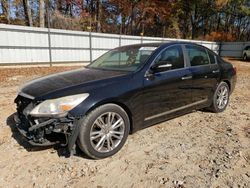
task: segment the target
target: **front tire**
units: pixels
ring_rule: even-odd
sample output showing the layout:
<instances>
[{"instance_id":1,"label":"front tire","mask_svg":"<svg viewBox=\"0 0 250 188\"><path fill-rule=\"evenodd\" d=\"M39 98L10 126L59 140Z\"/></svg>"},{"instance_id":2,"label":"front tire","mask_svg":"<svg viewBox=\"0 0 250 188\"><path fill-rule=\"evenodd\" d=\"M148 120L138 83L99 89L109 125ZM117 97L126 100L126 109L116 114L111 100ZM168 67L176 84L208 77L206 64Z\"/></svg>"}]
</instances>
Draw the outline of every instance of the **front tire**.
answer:
<instances>
[{"instance_id":1,"label":"front tire","mask_svg":"<svg viewBox=\"0 0 250 188\"><path fill-rule=\"evenodd\" d=\"M129 117L128 116L124 109L117 105L113 104L106 104L96 108L92 111L85 117L80 119L77 123L80 128L78 140L78 145L83 152L89 157L95 159L100 159L108 157L113 155L119 151L125 143L129 133L130 125Z\"/></svg>"},{"instance_id":2,"label":"front tire","mask_svg":"<svg viewBox=\"0 0 250 188\"><path fill-rule=\"evenodd\" d=\"M225 82L221 82L217 87L214 94L212 104L209 109L214 112L216 113L223 112L226 108L229 102L229 98L230 92L228 84Z\"/></svg>"}]
</instances>

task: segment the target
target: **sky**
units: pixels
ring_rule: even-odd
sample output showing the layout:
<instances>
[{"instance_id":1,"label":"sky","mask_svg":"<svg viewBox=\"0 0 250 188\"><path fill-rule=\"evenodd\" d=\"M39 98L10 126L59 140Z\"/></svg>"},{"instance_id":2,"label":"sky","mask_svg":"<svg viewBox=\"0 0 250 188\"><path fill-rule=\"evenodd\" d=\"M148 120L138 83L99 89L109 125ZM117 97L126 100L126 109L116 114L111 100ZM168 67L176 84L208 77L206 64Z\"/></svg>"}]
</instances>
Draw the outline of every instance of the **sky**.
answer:
<instances>
[{"instance_id":1,"label":"sky","mask_svg":"<svg viewBox=\"0 0 250 188\"><path fill-rule=\"evenodd\" d=\"M2 7L1 0L0 3L0 14L4 13L3 12L1 8Z\"/></svg>"},{"instance_id":2,"label":"sky","mask_svg":"<svg viewBox=\"0 0 250 188\"><path fill-rule=\"evenodd\" d=\"M11 6L10 12L10 16L11 18L15 18L15 14L16 8L10 5L14 4L13 3L13 0L10 0L9 2L10 8ZM3 12L2 8L1 10L2 6L2 1L0 1L0 14L4 13Z\"/></svg>"}]
</instances>

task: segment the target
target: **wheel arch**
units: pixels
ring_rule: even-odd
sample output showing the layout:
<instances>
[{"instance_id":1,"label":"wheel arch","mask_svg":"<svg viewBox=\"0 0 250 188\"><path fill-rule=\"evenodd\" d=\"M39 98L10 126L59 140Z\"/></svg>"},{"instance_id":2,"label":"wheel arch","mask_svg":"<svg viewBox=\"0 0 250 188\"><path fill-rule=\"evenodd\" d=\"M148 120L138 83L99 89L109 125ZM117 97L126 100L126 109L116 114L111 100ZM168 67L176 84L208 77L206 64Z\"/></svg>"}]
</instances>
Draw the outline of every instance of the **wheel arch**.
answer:
<instances>
[{"instance_id":1,"label":"wheel arch","mask_svg":"<svg viewBox=\"0 0 250 188\"><path fill-rule=\"evenodd\" d=\"M229 93L231 90L231 84L229 80L222 80L222 82L224 82L228 85L229 89Z\"/></svg>"},{"instance_id":2,"label":"wheel arch","mask_svg":"<svg viewBox=\"0 0 250 188\"><path fill-rule=\"evenodd\" d=\"M117 105L123 109L127 114L129 119L130 127L130 135L133 131L133 122L132 113L128 106L125 104L119 101L113 100L104 100L106 101L101 101L95 104L90 108L88 110L85 114L88 114L95 109L100 106L108 104L113 104Z\"/></svg>"}]
</instances>

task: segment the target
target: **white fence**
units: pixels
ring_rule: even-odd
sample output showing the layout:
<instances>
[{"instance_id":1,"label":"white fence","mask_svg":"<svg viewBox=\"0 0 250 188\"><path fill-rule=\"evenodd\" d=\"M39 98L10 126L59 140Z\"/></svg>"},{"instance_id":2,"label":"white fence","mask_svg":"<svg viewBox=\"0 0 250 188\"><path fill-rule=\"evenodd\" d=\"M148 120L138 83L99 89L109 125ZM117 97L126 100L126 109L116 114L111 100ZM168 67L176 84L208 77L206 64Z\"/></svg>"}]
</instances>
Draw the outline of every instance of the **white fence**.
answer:
<instances>
[{"instance_id":1,"label":"white fence","mask_svg":"<svg viewBox=\"0 0 250 188\"><path fill-rule=\"evenodd\" d=\"M223 56L237 57L241 57L242 50L248 43L224 43L220 44L215 42L187 40L164 38L148 37L130 36L124 35L106 34L85 32L71 31L53 29L29 27L0 24L0 65L35 63L45 63L68 62L89 62L95 59L110 49L120 46L139 43L161 42L178 41L185 41L194 42L205 46ZM250 42L248 42L249 46Z\"/></svg>"},{"instance_id":2,"label":"white fence","mask_svg":"<svg viewBox=\"0 0 250 188\"><path fill-rule=\"evenodd\" d=\"M241 58L243 54L242 53L244 49L246 46L250 46L250 41L246 41L248 42L225 42L221 43L220 55L223 57L232 57Z\"/></svg>"}]
</instances>

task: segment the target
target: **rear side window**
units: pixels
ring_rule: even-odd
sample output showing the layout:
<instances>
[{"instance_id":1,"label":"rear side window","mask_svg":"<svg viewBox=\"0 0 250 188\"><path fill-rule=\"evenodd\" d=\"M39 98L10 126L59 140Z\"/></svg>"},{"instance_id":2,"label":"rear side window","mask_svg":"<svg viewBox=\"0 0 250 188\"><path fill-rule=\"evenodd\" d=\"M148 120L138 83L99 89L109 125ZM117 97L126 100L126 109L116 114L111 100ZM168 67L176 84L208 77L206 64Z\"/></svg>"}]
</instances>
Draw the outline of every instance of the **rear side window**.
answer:
<instances>
[{"instance_id":1,"label":"rear side window","mask_svg":"<svg viewBox=\"0 0 250 188\"><path fill-rule=\"evenodd\" d=\"M211 64L215 64L215 56L211 51L207 50L209 56L210 62Z\"/></svg>"},{"instance_id":2,"label":"rear side window","mask_svg":"<svg viewBox=\"0 0 250 188\"><path fill-rule=\"evenodd\" d=\"M155 62L155 64L159 64L163 62L166 62L166 64L172 64L172 70L175 69L184 68L184 61L183 54L181 46L177 45L177 46L170 47L166 49L162 52L160 54L157 58Z\"/></svg>"},{"instance_id":3,"label":"rear side window","mask_svg":"<svg viewBox=\"0 0 250 188\"><path fill-rule=\"evenodd\" d=\"M189 57L191 66L196 66L205 65L209 64L209 58L207 53L205 49L201 47L190 45L186 45L187 52Z\"/></svg>"}]
</instances>

